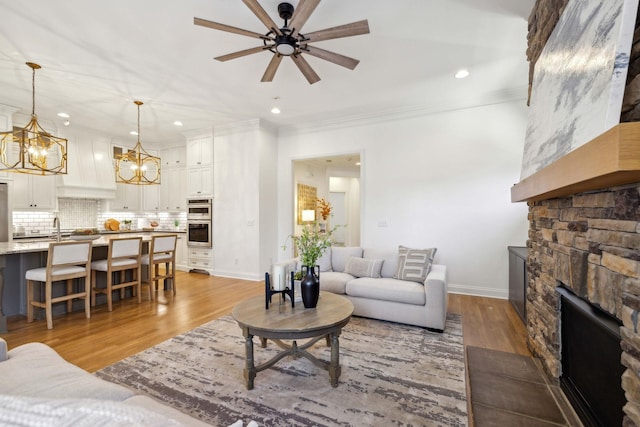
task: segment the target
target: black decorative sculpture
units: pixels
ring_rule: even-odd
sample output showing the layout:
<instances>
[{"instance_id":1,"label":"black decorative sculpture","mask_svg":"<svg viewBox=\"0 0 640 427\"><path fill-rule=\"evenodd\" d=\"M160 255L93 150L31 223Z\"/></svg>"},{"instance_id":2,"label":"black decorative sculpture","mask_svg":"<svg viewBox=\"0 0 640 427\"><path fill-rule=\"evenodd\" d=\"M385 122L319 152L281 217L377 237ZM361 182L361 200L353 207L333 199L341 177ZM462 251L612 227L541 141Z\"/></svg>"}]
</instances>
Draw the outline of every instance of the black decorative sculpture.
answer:
<instances>
[{"instance_id":1,"label":"black decorative sculpture","mask_svg":"<svg viewBox=\"0 0 640 427\"><path fill-rule=\"evenodd\" d=\"M291 307L294 308L295 307L294 286L293 287L294 279L294 272L291 272L290 281L290 287L286 287L282 290L276 290L271 287L270 276L268 272L265 275L265 309L269 309L269 304L271 303L271 299L274 294L279 294L283 301L287 300L286 299L287 294L291 301Z\"/></svg>"}]
</instances>

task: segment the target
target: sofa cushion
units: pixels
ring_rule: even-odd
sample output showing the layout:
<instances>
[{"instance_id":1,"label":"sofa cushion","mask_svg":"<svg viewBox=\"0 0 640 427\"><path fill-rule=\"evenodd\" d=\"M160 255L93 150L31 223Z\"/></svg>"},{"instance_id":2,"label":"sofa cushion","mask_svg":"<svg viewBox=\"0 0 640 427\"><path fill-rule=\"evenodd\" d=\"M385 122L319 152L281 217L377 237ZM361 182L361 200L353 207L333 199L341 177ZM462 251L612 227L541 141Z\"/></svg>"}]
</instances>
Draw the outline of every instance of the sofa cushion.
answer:
<instances>
[{"instance_id":1,"label":"sofa cushion","mask_svg":"<svg viewBox=\"0 0 640 427\"><path fill-rule=\"evenodd\" d=\"M363 277L351 280L346 284L346 293L348 296L402 303L416 305L425 305L426 301L424 286L416 282L400 280L391 278L378 278L376 279Z\"/></svg>"},{"instance_id":2,"label":"sofa cushion","mask_svg":"<svg viewBox=\"0 0 640 427\"><path fill-rule=\"evenodd\" d=\"M144 408L125 405L119 402L97 399L71 399L32 397L0 394L0 425L27 426L55 426L59 427L72 426L88 426L97 427L142 426L174 427L194 425L206 425L189 417L188 423L182 423L167 417L165 414L158 414Z\"/></svg>"},{"instance_id":3,"label":"sofa cushion","mask_svg":"<svg viewBox=\"0 0 640 427\"><path fill-rule=\"evenodd\" d=\"M326 248L321 257L318 259L317 264L320 268L320 272L324 272L333 271L332 268L331 251L331 247L327 248Z\"/></svg>"},{"instance_id":4,"label":"sofa cushion","mask_svg":"<svg viewBox=\"0 0 640 427\"><path fill-rule=\"evenodd\" d=\"M437 250L436 248L422 249L414 249L402 246L399 246L398 265L398 269L394 278L401 280L406 280L424 283L425 280L430 268Z\"/></svg>"},{"instance_id":5,"label":"sofa cushion","mask_svg":"<svg viewBox=\"0 0 640 427\"><path fill-rule=\"evenodd\" d=\"M345 294L345 287L347 282L354 279L354 276L347 273L334 271L332 272L326 272L320 274L320 290L330 292L337 294Z\"/></svg>"},{"instance_id":6,"label":"sofa cushion","mask_svg":"<svg viewBox=\"0 0 640 427\"><path fill-rule=\"evenodd\" d=\"M356 277L364 277L379 278L381 277L380 273L383 265L383 260L379 259L372 259L355 257L351 256L348 260L344 272Z\"/></svg>"},{"instance_id":7,"label":"sofa cushion","mask_svg":"<svg viewBox=\"0 0 640 427\"><path fill-rule=\"evenodd\" d=\"M344 272L345 270L346 263L350 256L358 257L362 257L363 251L361 247L343 247L333 246L331 251L332 269L335 272Z\"/></svg>"},{"instance_id":8,"label":"sofa cushion","mask_svg":"<svg viewBox=\"0 0 640 427\"><path fill-rule=\"evenodd\" d=\"M122 386L99 379L80 368L66 361L47 345L40 343L28 343L15 348L8 352L8 359L0 364L0 394L6 394L36 397L59 398L89 398L121 401L134 395L134 392Z\"/></svg>"},{"instance_id":9,"label":"sofa cushion","mask_svg":"<svg viewBox=\"0 0 640 427\"><path fill-rule=\"evenodd\" d=\"M363 248L363 258L374 259L380 259L384 260L382 266L381 275L382 277L393 278L397 271L398 267L398 250L394 249L385 249L367 248Z\"/></svg>"}]
</instances>

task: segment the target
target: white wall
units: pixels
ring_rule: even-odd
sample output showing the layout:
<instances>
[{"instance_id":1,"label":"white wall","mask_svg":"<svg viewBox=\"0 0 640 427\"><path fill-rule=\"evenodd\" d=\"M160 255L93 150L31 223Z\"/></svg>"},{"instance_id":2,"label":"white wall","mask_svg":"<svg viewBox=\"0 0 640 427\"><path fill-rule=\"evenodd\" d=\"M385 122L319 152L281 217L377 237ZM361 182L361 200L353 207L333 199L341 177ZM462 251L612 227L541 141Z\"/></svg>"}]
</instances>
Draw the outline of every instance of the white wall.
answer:
<instances>
[{"instance_id":1,"label":"white wall","mask_svg":"<svg viewBox=\"0 0 640 427\"><path fill-rule=\"evenodd\" d=\"M396 247L402 245L417 247L437 247L436 263L447 264L450 291L507 298L508 294L508 245L524 245L527 238L527 205L510 203L510 187L519 180L526 121L526 107L524 101L520 101L404 119L384 121L345 128L310 131L290 131L279 134L278 161L278 229L279 241L283 241L293 228L291 214L293 206L292 160L346 153L360 152L362 164L361 196L362 222L361 244L366 247ZM292 255L280 250L278 258L283 259Z\"/></svg>"},{"instance_id":2,"label":"white wall","mask_svg":"<svg viewBox=\"0 0 640 427\"><path fill-rule=\"evenodd\" d=\"M214 128L214 203L213 223L214 274L229 277L235 277L260 281L275 255L276 249L275 219L277 215L275 177L274 168L277 150L275 135L268 130L260 129L258 121L249 123L245 129L237 129L232 132L220 132Z\"/></svg>"}]
</instances>

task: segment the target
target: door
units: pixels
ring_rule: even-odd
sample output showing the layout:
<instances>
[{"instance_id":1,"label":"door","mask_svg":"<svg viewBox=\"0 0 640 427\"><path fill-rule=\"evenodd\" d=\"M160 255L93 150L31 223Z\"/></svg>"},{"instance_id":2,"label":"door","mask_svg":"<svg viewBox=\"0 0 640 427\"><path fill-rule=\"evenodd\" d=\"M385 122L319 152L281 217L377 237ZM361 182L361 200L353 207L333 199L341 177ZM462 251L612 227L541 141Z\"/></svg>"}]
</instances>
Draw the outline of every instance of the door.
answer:
<instances>
[{"instance_id":1,"label":"door","mask_svg":"<svg viewBox=\"0 0 640 427\"><path fill-rule=\"evenodd\" d=\"M346 198L346 192L329 192L329 201L332 207L332 214L330 224L331 229L337 226L339 227L333 233L334 244L337 246L344 246L348 244L346 241L346 235L345 226L347 225Z\"/></svg>"}]
</instances>

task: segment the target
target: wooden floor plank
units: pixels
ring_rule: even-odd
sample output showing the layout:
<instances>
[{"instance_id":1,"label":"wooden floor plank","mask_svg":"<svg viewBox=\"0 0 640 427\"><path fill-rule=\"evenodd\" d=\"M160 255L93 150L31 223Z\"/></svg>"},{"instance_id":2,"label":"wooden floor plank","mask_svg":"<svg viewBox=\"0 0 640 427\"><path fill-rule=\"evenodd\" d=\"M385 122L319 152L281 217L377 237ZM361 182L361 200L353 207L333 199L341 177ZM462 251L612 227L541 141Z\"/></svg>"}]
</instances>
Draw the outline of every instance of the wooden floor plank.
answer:
<instances>
[{"instance_id":1,"label":"wooden floor plank","mask_svg":"<svg viewBox=\"0 0 640 427\"><path fill-rule=\"evenodd\" d=\"M209 321L231 312L232 307L239 301L264 292L263 283L236 279L209 276L196 273L177 272L178 293L175 297L169 292L159 291L157 301L150 302L145 292L141 304L137 303L135 298L114 302L113 312L108 312L105 305L93 308L90 319L84 318L84 311L54 317L54 329L48 331L45 321L38 320L28 324L24 316L10 317L8 324L9 332L1 335L7 341L10 349L25 343L35 341L48 344L66 359L86 370L93 372ZM527 355L531 355L526 346L526 330L508 301L496 299L450 294L449 312L462 314L463 320L464 344Z\"/></svg>"}]
</instances>

